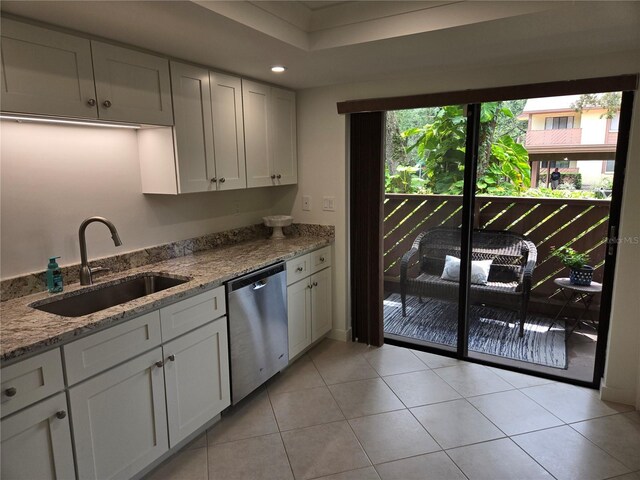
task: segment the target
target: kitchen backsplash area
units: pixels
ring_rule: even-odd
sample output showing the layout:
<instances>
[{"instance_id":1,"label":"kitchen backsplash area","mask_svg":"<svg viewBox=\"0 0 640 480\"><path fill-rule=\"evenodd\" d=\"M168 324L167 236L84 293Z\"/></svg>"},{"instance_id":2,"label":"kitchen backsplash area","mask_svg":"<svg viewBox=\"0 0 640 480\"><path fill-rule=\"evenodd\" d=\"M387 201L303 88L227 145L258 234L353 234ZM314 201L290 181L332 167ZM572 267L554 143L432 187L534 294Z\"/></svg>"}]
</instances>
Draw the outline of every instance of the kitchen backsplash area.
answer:
<instances>
[{"instance_id":1,"label":"kitchen backsplash area","mask_svg":"<svg viewBox=\"0 0 640 480\"><path fill-rule=\"evenodd\" d=\"M271 229L261 224L256 224L248 226L205 235L133 251L118 255L100 258L91 261L91 266L109 268L111 273L116 273L138 267L192 254L197 252L256 239L269 237ZM46 290L45 270L0 281L0 301L5 301ZM289 227L284 227L284 233L288 236L317 236L333 238L335 234L335 227L326 225L302 224L294 224ZM62 272L65 284L71 284L79 281L80 264L62 267Z\"/></svg>"}]
</instances>

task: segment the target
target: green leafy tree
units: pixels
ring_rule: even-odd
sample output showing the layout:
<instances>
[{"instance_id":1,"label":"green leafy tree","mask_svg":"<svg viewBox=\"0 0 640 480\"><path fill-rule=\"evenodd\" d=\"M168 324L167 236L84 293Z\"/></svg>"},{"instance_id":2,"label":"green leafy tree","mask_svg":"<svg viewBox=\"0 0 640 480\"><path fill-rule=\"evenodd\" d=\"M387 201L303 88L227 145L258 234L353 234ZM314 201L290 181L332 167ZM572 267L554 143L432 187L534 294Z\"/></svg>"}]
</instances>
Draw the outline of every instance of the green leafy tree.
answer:
<instances>
[{"instance_id":1,"label":"green leafy tree","mask_svg":"<svg viewBox=\"0 0 640 480\"><path fill-rule=\"evenodd\" d=\"M600 94L582 94L576 101L571 104L571 107L577 112L581 112L586 109L605 109L605 113L600 116L610 119L613 118L620 109L621 100L622 96L621 92L607 92Z\"/></svg>"},{"instance_id":2,"label":"green leafy tree","mask_svg":"<svg viewBox=\"0 0 640 480\"><path fill-rule=\"evenodd\" d=\"M417 159L414 164L415 170L405 170L405 175L412 175L422 180L422 189L433 193L444 194L458 194L462 193L466 134L466 120L462 106L447 106L431 110L432 114L425 125L408 129L402 132L402 136L407 140L407 154L413 154ZM478 164L478 194L511 195L520 193L530 187L530 168L526 149L505 131L517 132L520 127L512 110L501 102L488 102L481 105L480 125L480 144ZM410 185L406 178L403 184Z\"/></svg>"}]
</instances>

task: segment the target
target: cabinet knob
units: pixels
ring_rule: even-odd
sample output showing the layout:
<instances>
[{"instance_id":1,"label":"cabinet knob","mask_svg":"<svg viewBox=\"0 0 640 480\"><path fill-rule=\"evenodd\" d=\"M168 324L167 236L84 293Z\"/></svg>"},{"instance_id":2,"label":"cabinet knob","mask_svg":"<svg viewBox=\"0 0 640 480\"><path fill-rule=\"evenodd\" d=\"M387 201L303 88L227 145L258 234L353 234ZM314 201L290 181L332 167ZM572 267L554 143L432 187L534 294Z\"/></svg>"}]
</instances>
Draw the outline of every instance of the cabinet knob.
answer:
<instances>
[{"instance_id":1,"label":"cabinet knob","mask_svg":"<svg viewBox=\"0 0 640 480\"><path fill-rule=\"evenodd\" d=\"M322 255L319 259L322 264L325 260L325 257L323 256Z\"/></svg>"},{"instance_id":2,"label":"cabinet knob","mask_svg":"<svg viewBox=\"0 0 640 480\"><path fill-rule=\"evenodd\" d=\"M301 272L303 271L303 267L301 266L300 266L296 268L296 272Z\"/></svg>"},{"instance_id":3,"label":"cabinet knob","mask_svg":"<svg viewBox=\"0 0 640 480\"><path fill-rule=\"evenodd\" d=\"M12 397L16 395L17 393L17 389L14 387L10 387L5 390L5 395L8 397Z\"/></svg>"},{"instance_id":4,"label":"cabinet knob","mask_svg":"<svg viewBox=\"0 0 640 480\"><path fill-rule=\"evenodd\" d=\"M88 105L92 107L96 105L96 100L92 98L90 98L87 102Z\"/></svg>"},{"instance_id":5,"label":"cabinet knob","mask_svg":"<svg viewBox=\"0 0 640 480\"><path fill-rule=\"evenodd\" d=\"M106 108L110 108L112 106L112 102L108 100L106 100L103 102L103 106Z\"/></svg>"},{"instance_id":6,"label":"cabinet knob","mask_svg":"<svg viewBox=\"0 0 640 480\"><path fill-rule=\"evenodd\" d=\"M313 285L309 284L311 285L307 285L308 290L309 289L312 289L313 287Z\"/></svg>"},{"instance_id":7,"label":"cabinet knob","mask_svg":"<svg viewBox=\"0 0 640 480\"><path fill-rule=\"evenodd\" d=\"M318 284L317 282L313 282L313 284L312 284L315 288L316 286L317 288Z\"/></svg>"},{"instance_id":8,"label":"cabinet knob","mask_svg":"<svg viewBox=\"0 0 640 480\"><path fill-rule=\"evenodd\" d=\"M276 177L277 179L281 179L282 175L281 174L277 174Z\"/></svg>"},{"instance_id":9,"label":"cabinet knob","mask_svg":"<svg viewBox=\"0 0 640 480\"><path fill-rule=\"evenodd\" d=\"M209 181L212 183L218 182L217 181L217 179L218 178L214 177Z\"/></svg>"},{"instance_id":10,"label":"cabinet knob","mask_svg":"<svg viewBox=\"0 0 640 480\"><path fill-rule=\"evenodd\" d=\"M219 179L220 184L221 183L223 183L227 180L223 177Z\"/></svg>"},{"instance_id":11,"label":"cabinet knob","mask_svg":"<svg viewBox=\"0 0 640 480\"><path fill-rule=\"evenodd\" d=\"M168 358L168 360L173 362L174 360L175 362L175 355L171 354L173 355L169 355Z\"/></svg>"},{"instance_id":12,"label":"cabinet knob","mask_svg":"<svg viewBox=\"0 0 640 480\"><path fill-rule=\"evenodd\" d=\"M59 419L64 419L67 415L66 411L62 410L56 413L56 417Z\"/></svg>"},{"instance_id":13,"label":"cabinet knob","mask_svg":"<svg viewBox=\"0 0 640 480\"><path fill-rule=\"evenodd\" d=\"M274 174L272 174L271 177L272 180L276 178L276 175Z\"/></svg>"},{"instance_id":14,"label":"cabinet knob","mask_svg":"<svg viewBox=\"0 0 640 480\"><path fill-rule=\"evenodd\" d=\"M162 360L155 362L155 366L159 368L163 367L164 363Z\"/></svg>"}]
</instances>

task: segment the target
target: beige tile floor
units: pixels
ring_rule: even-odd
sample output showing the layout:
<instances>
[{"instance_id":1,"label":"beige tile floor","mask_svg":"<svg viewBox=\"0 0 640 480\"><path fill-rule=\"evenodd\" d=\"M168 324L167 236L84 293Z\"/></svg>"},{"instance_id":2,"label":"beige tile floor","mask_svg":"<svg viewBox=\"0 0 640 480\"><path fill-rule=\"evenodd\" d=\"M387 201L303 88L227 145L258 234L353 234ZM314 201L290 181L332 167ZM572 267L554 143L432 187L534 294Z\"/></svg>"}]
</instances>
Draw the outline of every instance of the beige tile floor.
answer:
<instances>
[{"instance_id":1,"label":"beige tile floor","mask_svg":"<svg viewBox=\"0 0 640 480\"><path fill-rule=\"evenodd\" d=\"M493 480L554 479L596 480L601 479L640 480L640 414L630 407L600 401L596 391L392 346L372 348L363 345L325 340L240 404L226 412L221 421L150 474L151 480L277 480L281 479L366 480L431 480L482 479Z\"/></svg>"}]
</instances>

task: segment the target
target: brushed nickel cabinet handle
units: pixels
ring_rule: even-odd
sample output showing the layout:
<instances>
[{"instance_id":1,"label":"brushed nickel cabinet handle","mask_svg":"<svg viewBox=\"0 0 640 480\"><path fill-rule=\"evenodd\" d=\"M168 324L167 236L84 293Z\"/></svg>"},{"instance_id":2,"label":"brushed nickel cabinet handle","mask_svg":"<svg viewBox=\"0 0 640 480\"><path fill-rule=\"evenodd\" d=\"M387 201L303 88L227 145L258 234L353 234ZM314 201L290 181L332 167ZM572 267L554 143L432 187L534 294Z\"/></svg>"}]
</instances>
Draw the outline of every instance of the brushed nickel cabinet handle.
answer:
<instances>
[{"instance_id":1,"label":"brushed nickel cabinet handle","mask_svg":"<svg viewBox=\"0 0 640 480\"><path fill-rule=\"evenodd\" d=\"M17 389L14 387L10 387L5 390L5 395L8 397L12 397L16 395L17 393Z\"/></svg>"},{"instance_id":2,"label":"brushed nickel cabinet handle","mask_svg":"<svg viewBox=\"0 0 640 480\"><path fill-rule=\"evenodd\" d=\"M316 287L318 286L318 283L317 282L313 282L313 286Z\"/></svg>"},{"instance_id":3,"label":"brushed nickel cabinet handle","mask_svg":"<svg viewBox=\"0 0 640 480\"><path fill-rule=\"evenodd\" d=\"M164 363L162 360L161 361L157 361L155 364L155 366L159 368L163 367Z\"/></svg>"},{"instance_id":4,"label":"brushed nickel cabinet handle","mask_svg":"<svg viewBox=\"0 0 640 480\"><path fill-rule=\"evenodd\" d=\"M112 106L112 102L108 100L106 100L103 102L103 106L106 108L110 108Z\"/></svg>"},{"instance_id":5,"label":"brushed nickel cabinet handle","mask_svg":"<svg viewBox=\"0 0 640 480\"><path fill-rule=\"evenodd\" d=\"M92 98L90 98L89 100L88 98L87 104L92 107L96 105L96 100Z\"/></svg>"},{"instance_id":6,"label":"brushed nickel cabinet handle","mask_svg":"<svg viewBox=\"0 0 640 480\"><path fill-rule=\"evenodd\" d=\"M307 285L308 290L309 289L312 289L313 287L313 285Z\"/></svg>"},{"instance_id":7,"label":"brushed nickel cabinet handle","mask_svg":"<svg viewBox=\"0 0 640 480\"><path fill-rule=\"evenodd\" d=\"M223 183L227 180L223 177L221 178L220 178L219 182L222 183Z\"/></svg>"},{"instance_id":8,"label":"brushed nickel cabinet handle","mask_svg":"<svg viewBox=\"0 0 640 480\"><path fill-rule=\"evenodd\" d=\"M174 362L175 360L175 355L171 354L173 355L169 355L168 357L168 360Z\"/></svg>"},{"instance_id":9,"label":"brushed nickel cabinet handle","mask_svg":"<svg viewBox=\"0 0 640 480\"><path fill-rule=\"evenodd\" d=\"M325 257L323 256L322 255L319 259L322 264L325 260Z\"/></svg>"},{"instance_id":10,"label":"brushed nickel cabinet handle","mask_svg":"<svg viewBox=\"0 0 640 480\"><path fill-rule=\"evenodd\" d=\"M296 268L296 272L302 272L304 270L302 266L300 266Z\"/></svg>"},{"instance_id":11,"label":"brushed nickel cabinet handle","mask_svg":"<svg viewBox=\"0 0 640 480\"><path fill-rule=\"evenodd\" d=\"M56 417L59 419L64 419L67 415L66 411L62 410L56 413Z\"/></svg>"},{"instance_id":12,"label":"brushed nickel cabinet handle","mask_svg":"<svg viewBox=\"0 0 640 480\"><path fill-rule=\"evenodd\" d=\"M214 177L209 181L212 183L218 182L217 181L217 179L218 178Z\"/></svg>"},{"instance_id":13,"label":"brushed nickel cabinet handle","mask_svg":"<svg viewBox=\"0 0 640 480\"><path fill-rule=\"evenodd\" d=\"M272 174L271 177L272 180L276 178L276 175L274 174Z\"/></svg>"},{"instance_id":14,"label":"brushed nickel cabinet handle","mask_svg":"<svg viewBox=\"0 0 640 480\"><path fill-rule=\"evenodd\" d=\"M282 175L281 174L277 174L276 177L277 179L281 179L282 177Z\"/></svg>"}]
</instances>

